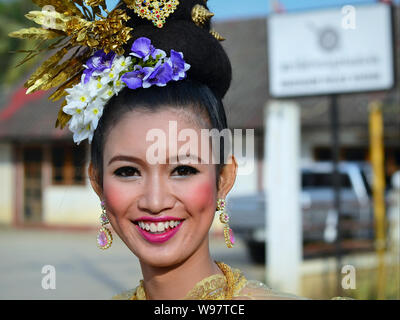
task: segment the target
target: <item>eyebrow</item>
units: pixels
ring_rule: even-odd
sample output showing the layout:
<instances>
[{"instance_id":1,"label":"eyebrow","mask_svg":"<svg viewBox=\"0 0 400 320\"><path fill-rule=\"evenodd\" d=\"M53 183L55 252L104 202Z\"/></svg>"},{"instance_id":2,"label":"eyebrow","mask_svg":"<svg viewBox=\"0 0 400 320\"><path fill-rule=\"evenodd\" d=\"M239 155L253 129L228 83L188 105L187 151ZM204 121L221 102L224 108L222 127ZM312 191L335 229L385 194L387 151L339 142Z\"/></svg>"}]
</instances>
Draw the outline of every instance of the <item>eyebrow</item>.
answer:
<instances>
[{"instance_id":1,"label":"eyebrow","mask_svg":"<svg viewBox=\"0 0 400 320\"><path fill-rule=\"evenodd\" d=\"M110 159L109 163L108 161L108 165L109 165L114 162L119 161L136 162L142 163L143 161L140 159L136 157L124 155L117 155Z\"/></svg>"},{"instance_id":2,"label":"eyebrow","mask_svg":"<svg viewBox=\"0 0 400 320\"><path fill-rule=\"evenodd\" d=\"M135 162L140 163L144 163L141 159L133 156L121 155L117 155L110 159L110 161L108 162L108 166L109 165L114 162L119 161ZM169 163L173 162L171 161L172 159L176 160L177 159L184 158L185 160L189 158L197 161L197 164L207 163L201 159L199 156L191 155L174 155L176 156L172 156L168 159L168 163Z\"/></svg>"}]
</instances>

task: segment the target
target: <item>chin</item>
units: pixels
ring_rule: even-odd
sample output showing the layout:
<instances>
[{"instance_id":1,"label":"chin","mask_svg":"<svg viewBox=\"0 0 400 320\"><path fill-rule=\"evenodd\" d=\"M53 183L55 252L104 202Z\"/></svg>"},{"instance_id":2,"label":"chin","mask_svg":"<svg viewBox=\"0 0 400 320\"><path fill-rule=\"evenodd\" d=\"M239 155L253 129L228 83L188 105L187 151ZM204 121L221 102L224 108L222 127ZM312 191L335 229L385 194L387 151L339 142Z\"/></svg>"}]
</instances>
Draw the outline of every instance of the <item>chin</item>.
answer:
<instances>
[{"instance_id":1,"label":"chin","mask_svg":"<svg viewBox=\"0 0 400 320\"><path fill-rule=\"evenodd\" d=\"M172 267L179 264L186 259L183 257L175 257L170 255L172 254L167 254L169 255L158 257L151 257L147 255L139 257L138 255L138 257L142 265L143 264L144 264L148 266L159 268L165 268Z\"/></svg>"}]
</instances>

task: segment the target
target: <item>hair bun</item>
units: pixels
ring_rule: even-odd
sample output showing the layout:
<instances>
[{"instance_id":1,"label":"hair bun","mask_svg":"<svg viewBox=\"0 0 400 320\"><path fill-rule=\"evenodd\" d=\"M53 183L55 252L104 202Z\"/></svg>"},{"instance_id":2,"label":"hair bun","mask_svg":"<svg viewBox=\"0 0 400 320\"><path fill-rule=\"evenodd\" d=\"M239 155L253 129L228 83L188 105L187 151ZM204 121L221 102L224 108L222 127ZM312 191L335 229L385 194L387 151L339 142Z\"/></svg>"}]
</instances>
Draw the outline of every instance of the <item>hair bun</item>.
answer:
<instances>
[{"instance_id":1,"label":"hair bun","mask_svg":"<svg viewBox=\"0 0 400 320\"><path fill-rule=\"evenodd\" d=\"M205 23L202 27L197 26L192 20L191 12L193 7L197 4L206 5L204 0L180 0L178 7L166 20L166 22L162 28L156 28L150 20L140 18L132 9L127 9L125 3L121 4L121 8L126 10L127 14L132 18L126 24L132 28L132 37L124 47L126 56L129 52L133 42L140 37L146 37L151 39L152 43L156 48L164 50L168 55L171 49L183 53L185 62L192 66L187 73L188 79L198 81L208 86L214 93L218 97L222 99L230 87L232 73L230 61L224 49L216 38L210 34L210 22Z\"/></svg>"}]
</instances>

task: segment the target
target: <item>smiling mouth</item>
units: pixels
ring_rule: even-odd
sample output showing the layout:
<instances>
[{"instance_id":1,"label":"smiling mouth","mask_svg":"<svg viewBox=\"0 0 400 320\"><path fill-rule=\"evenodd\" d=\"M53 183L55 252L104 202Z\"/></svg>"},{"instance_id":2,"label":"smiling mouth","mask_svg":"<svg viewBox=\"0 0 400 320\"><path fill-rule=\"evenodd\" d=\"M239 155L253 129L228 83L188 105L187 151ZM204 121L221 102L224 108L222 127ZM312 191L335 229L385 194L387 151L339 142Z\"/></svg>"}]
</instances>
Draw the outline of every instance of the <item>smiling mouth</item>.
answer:
<instances>
[{"instance_id":1,"label":"smiling mouth","mask_svg":"<svg viewBox=\"0 0 400 320\"><path fill-rule=\"evenodd\" d=\"M146 231L152 234L161 234L173 229L174 229L182 223L182 220L172 220L168 221L160 222L140 221L136 221L133 223L140 227L141 230Z\"/></svg>"},{"instance_id":2,"label":"smiling mouth","mask_svg":"<svg viewBox=\"0 0 400 320\"><path fill-rule=\"evenodd\" d=\"M182 225L184 219L182 220L171 220L159 222L147 221L134 221L135 226L138 231L144 239L151 243L161 243L165 242L174 236L179 230Z\"/></svg>"}]
</instances>

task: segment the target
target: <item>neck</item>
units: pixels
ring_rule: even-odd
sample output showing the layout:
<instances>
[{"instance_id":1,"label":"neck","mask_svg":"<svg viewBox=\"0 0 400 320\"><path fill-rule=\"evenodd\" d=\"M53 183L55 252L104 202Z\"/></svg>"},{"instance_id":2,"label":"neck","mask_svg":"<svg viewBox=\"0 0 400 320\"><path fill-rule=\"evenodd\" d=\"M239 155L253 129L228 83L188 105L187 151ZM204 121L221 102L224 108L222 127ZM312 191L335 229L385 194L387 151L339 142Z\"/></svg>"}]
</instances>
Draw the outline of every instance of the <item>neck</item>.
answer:
<instances>
[{"instance_id":1,"label":"neck","mask_svg":"<svg viewBox=\"0 0 400 320\"><path fill-rule=\"evenodd\" d=\"M183 262L170 267L156 267L145 264L140 261L143 275L143 281L147 299L152 300L176 300L184 298L187 294L197 283L205 278L215 274L223 274L211 257L209 251L209 247L208 236L203 243L195 253Z\"/></svg>"}]
</instances>

